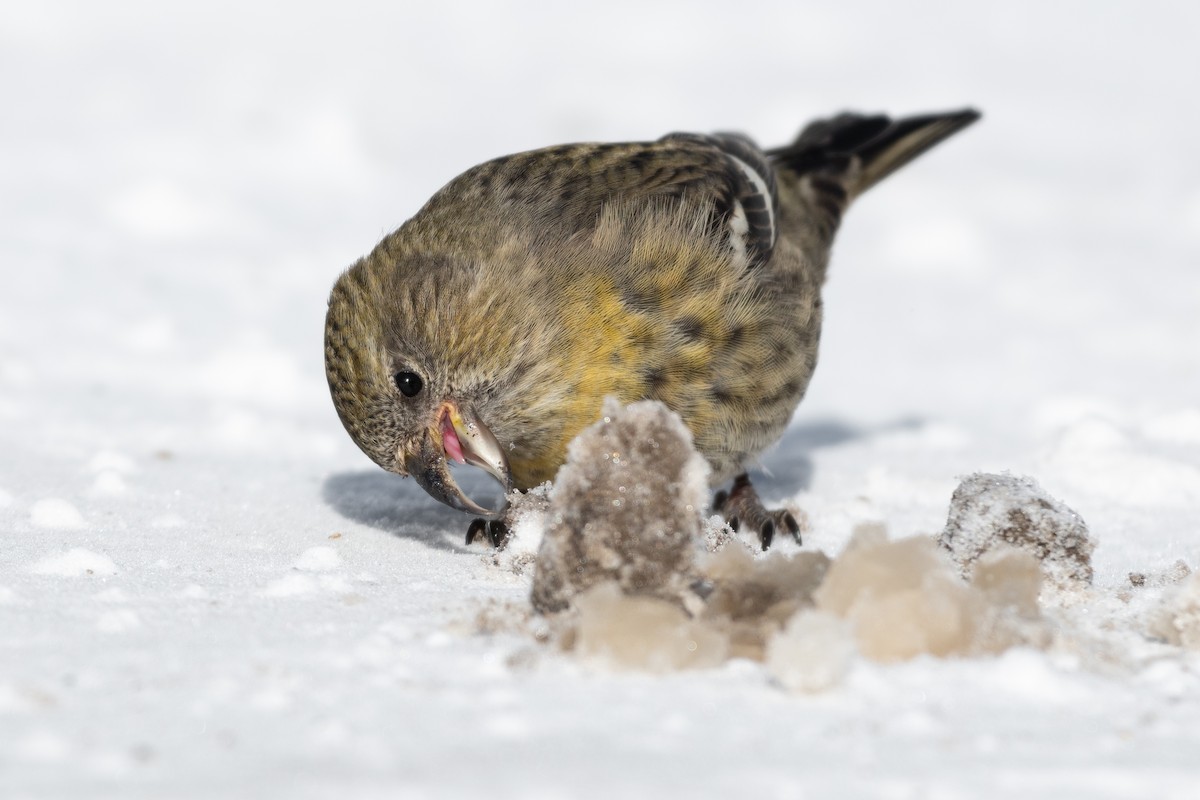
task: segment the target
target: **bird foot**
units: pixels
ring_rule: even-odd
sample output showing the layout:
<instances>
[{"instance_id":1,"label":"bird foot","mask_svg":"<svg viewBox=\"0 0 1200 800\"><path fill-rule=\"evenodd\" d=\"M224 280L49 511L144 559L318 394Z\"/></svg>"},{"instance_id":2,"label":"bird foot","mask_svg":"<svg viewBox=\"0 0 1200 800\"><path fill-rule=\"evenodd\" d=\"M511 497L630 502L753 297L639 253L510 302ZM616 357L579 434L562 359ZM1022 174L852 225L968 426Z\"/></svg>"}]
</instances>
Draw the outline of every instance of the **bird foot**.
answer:
<instances>
[{"instance_id":1,"label":"bird foot","mask_svg":"<svg viewBox=\"0 0 1200 800\"><path fill-rule=\"evenodd\" d=\"M476 518L470 524L467 531L465 542L467 546L471 546L477 537L481 537L487 540L497 550L503 550L510 538L510 528L506 520L489 520L481 518Z\"/></svg>"},{"instance_id":2,"label":"bird foot","mask_svg":"<svg viewBox=\"0 0 1200 800\"><path fill-rule=\"evenodd\" d=\"M763 505L747 474L743 473L735 478L730 492L720 491L714 496L713 507L714 511L719 512L734 531L739 531L743 526L758 531L762 549L766 551L772 543L776 530L787 529L798 545L802 544L801 529L793 514L785 509L768 510Z\"/></svg>"}]
</instances>

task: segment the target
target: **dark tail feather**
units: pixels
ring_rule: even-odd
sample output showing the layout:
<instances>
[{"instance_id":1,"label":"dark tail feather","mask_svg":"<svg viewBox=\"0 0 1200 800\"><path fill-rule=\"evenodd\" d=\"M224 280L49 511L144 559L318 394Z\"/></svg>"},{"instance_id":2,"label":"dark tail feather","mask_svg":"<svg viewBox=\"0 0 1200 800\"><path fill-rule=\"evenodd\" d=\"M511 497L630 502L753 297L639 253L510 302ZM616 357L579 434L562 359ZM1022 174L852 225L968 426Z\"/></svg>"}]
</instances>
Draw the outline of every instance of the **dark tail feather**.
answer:
<instances>
[{"instance_id":1,"label":"dark tail feather","mask_svg":"<svg viewBox=\"0 0 1200 800\"><path fill-rule=\"evenodd\" d=\"M839 178L851 198L861 194L915 158L980 118L981 114L971 108L954 112L929 114L894 120L882 115L868 116L846 112L830 119L817 121L806 127L793 144L767 152L777 165L799 174L826 173L833 178Z\"/></svg>"}]
</instances>

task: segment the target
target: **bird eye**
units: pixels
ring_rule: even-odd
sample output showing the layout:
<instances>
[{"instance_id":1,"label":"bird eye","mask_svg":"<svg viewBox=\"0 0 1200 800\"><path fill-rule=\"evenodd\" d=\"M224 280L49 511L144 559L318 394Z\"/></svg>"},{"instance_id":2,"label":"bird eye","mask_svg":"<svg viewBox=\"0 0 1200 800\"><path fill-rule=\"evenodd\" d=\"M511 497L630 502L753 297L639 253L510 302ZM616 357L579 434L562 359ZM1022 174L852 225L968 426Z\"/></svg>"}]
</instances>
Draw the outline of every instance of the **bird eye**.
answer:
<instances>
[{"instance_id":1,"label":"bird eye","mask_svg":"<svg viewBox=\"0 0 1200 800\"><path fill-rule=\"evenodd\" d=\"M415 373L408 371L399 371L394 376L394 380L399 391L405 396L410 398L415 396L420 392L423 387L423 382L420 376Z\"/></svg>"}]
</instances>

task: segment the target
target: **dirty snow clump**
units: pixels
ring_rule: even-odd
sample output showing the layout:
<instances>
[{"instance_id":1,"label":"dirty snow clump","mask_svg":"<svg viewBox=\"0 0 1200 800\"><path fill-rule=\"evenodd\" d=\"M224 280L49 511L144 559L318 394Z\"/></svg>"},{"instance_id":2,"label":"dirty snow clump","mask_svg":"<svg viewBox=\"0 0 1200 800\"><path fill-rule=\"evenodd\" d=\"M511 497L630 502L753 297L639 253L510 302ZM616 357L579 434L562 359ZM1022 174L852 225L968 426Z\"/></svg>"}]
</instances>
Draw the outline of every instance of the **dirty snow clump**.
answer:
<instances>
[{"instance_id":1,"label":"dirty snow clump","mask_svg":"<svg viewBox=\"0 0 1200 800\"><path fill-rule=\"evenodd\" d=\"M976 473L963 480L952 496L947 523L939 539L940 545L948 551L965 577L970 577L982 555L1001 545L1010 545L1031 554L1042 563L1047 576L1056 583L1073 582L1091 583L1093 576L1091 557L1094 547L1085 523L1077 513L1047 493L1031 478L1002 474Z\"/></svg>"},{"instance_id":2,"label":"dirty snow clump","mask_svg":"<svg viewBox=\"0 0 1200 800\"><path fill-rule=\"evenodd\" d=\"M695 560L700 548L703 513L708 503L708 465L692 446L691 435L678 416L657 401L642 401L623 407L612 398L604 404L603 418L574 439L551 492L546 531L538 550L531 598L534 608L543 614L566 610L577 595L598 584L613 580L625 595L653 597L679 604L687 603L695 576Z\"/></svg>"},{"instance_id":3,"label":"dirty snow clump","mask_svg":"<svg viewBox=\"0 0 1200 800\"><path fill-rule=\"evenodd\" d=\"M823 552L809 551L787 554L775 553L756 559L747 548L732 543L716 553L706 555L701 561L701 573L707 590L705 604L699 618L730 638L730 656L763 661L769 641L799 610L812 608L814 594L825 578L831 562Z\"/></svg>"},{"instance_id":4,"label":"dirty snow clump","mask_svg":"<svg viewBox=\"0 0 1200 800\"><path fill-rule=\"evenodd\" d=\"M606 403L604 419L576 438L551 492L545 515L547 529L537 554L532 596L535 611L552 616L560 647L609 666L661 671L715 666L735 657L759 661L781 686L798 691L820 691L841 682L857 655L884 663L922 656L968 657L999 653L1013 646L1048 647L1052 636L1038 604L1044 563L1054 565L1069 555L1090 555L1091 544L1077 517L1041 492L1032 481L1000 476L973 476L956 493L942 549L932 536L890 541L882 525L859 526L845 551L835 559L816 551L757 556L733 539L715 553L704 548L708 469L678 417L659 403L643 402L626 407Z\"/></svg>"}]
</instances>

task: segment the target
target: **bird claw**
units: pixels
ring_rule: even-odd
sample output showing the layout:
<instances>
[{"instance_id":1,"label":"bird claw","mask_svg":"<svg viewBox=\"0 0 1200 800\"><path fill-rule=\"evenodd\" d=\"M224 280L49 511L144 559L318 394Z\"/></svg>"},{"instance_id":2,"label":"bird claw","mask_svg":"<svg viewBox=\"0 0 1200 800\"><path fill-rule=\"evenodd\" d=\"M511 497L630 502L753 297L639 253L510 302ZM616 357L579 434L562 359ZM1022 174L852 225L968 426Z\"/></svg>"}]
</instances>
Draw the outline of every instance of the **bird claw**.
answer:
<instances>
[{"instance_id":1,"label":"bird claw","mask_svg":"<svg viewBox=\"0 0 1200 800\"><path fill-rule=\"evenodd\" d=\"M731 492L720 491L714 496L713 510L721 514L733 531L738 532L743 526L758 531L762 550L766 551L772 544L776 531L781 529L789 532L798 545L802 544L801 528L794 515L785 509L768 510L763 505L748 476L744 473L736 476Z\"/></svg>"},{"instance_id":2,"label":"bird claw","mask_svg":"<svg viewBox=\"0 0 1200 800\"><path fill-rule=\"evenodd\" d=\"M476 518L470 524L467 531L465 542L467 546L472 545L476 538L481 535L488 540L496 550L503 550L510 538L510 529L506 522L501 520L489 520L481 518Z\"/></svg>"}]
</instances>

